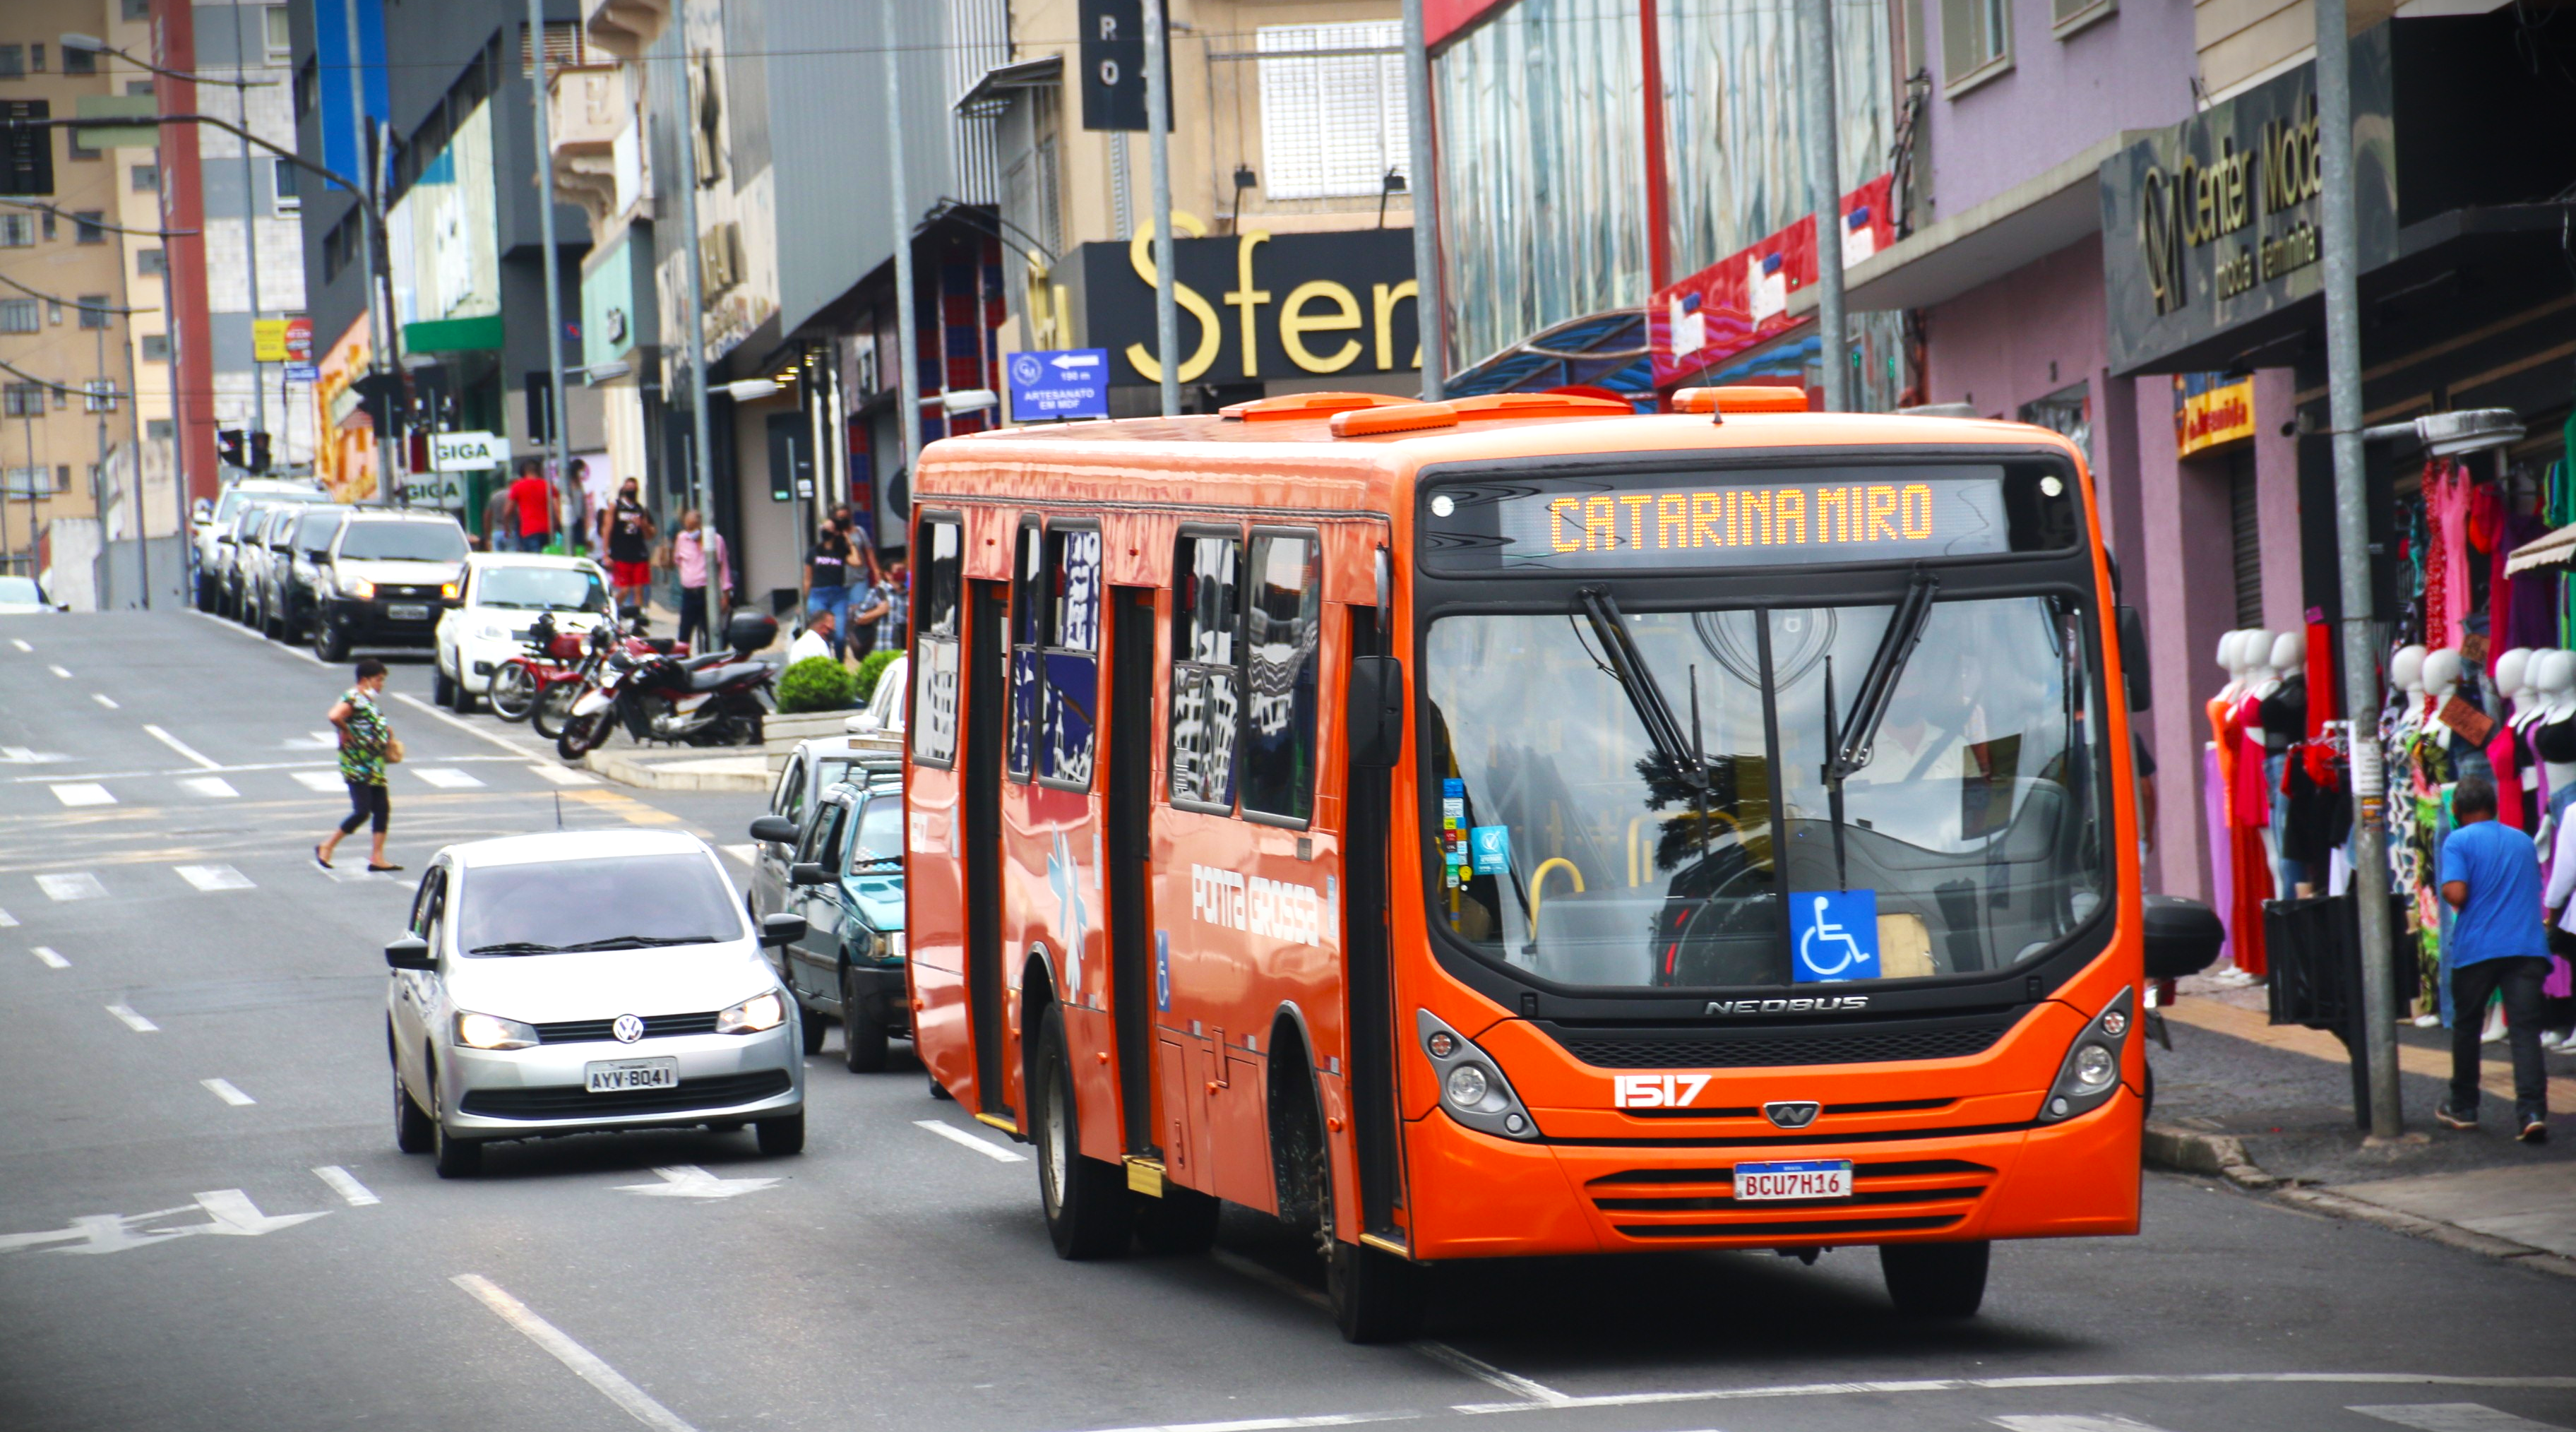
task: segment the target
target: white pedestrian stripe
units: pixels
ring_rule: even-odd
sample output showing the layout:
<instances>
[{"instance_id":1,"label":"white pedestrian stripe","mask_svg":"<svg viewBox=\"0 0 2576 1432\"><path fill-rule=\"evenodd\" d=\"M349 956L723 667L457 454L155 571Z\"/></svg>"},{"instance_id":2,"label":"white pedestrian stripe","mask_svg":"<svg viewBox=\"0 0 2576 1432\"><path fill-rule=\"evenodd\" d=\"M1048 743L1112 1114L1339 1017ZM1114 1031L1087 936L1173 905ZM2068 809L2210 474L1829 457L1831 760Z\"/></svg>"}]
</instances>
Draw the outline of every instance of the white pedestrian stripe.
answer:
<instances>
[{"instance_id":1,"label":"white pedestrian stripe","mask_svg":"<svg viewBox=\"0 0 2576 1432\"><path fill-rule=\"evenodd\" d=\"M379 1204L381 1199L340 1166L320 1166L312 1171L351 1206L366 1206Z\"/></svg>"},{"instance_id":2,"label":"white pedestrian stripe","mask_svg":"<svg viewBox=\"0 0 2576 1432\"><path fill-rule=\"evenodd\" d=\"M92 693L92 700L110 710L121 709L119 703L102 693Z\"/></svg>"},{"instance_id":3,"label":"white pedestrian stripe","mask_svg":"<svg viewBox=\"0 0 2576 1432\"><path fill-rule=\"evenodd\" d=\"M539 763L530 765L527 770L559 785L572 786L598 785L598 778L587 772L563 766Z\"/></svg>"},{"instance_id":4,"label":"white pedestrian stripe","mask_svg":"<svg viewBox=\"0 0 2576 1432\"><path fill-rule=\"evenodd\" d=\"M487 1279L477 1274L458 1274L450 1280L559 1361L643 1425L661 1432L695 1432L694 1428L596 1356Z\"/></svg>"},{"instance_id":5,"label":"white pedestrian stripe","mask_svg":"<svg viewBox=\"0 0 2576 1432\"><path fill-rule=\"evenodd\" d=\"M335 883L384 883L387 877L366 870L362 864L340 863L320 872Z\"/></svg>"},{"instance_id":6,"label":"white pedestrian stripe","mask_svg":"<svg viewBox=\"0 0 2576 1432\"><path fill-rule=\"evenodd\" d=\"M2348 1411L2424 1432L2566 1432L2562 1425L2539 1422L2473 1403L2443 1403L2439 1404L2350 1406Z\"/></svg>"},{"instance_id":7,"label":"white pedestrian stripe","mask_svg":"<svg viewBox=\"0 0 2576 1432\"><path fill-rule=\"evenodd\" d=\"M137 1033L158 1032L159 1026L124 1003L105 1005L106 1011L122 1022L130 1029Z\"/></svg>"},{"instance_id":8,"label":"white pedestrian stripe","mask_svg":"<svg viewBox=\"0 0 2576 1432\"><path fill-rule=\"evenodd\" d=\"M335 749L339 743L334 732L328 731L313 731L302 737L290 738L283 743L283 748L290 750Z\"/></svg>"},{"instance_id":9,"label":"white pedestrian stripe","mask_svg":"<svg viewBox=\"0 0 2576 1432\"><path fill-rule=\"evenodd\" d=\"M94 783L53 784L50 789L61 804L67 807L84 807L117 804L116 797L102 785Z\"/></svg>"},{"instance_id":10,"label":"white pedestrian stripe","mask_svg":"<svg viewBox=\"0 0 2576 1432\"><path fill-rule=\"evenodd\" d=\"M58 969L69 969L72 963L49 946L36 946L31 949L32 954L49 968Z\"/></svg>"},{"instance_id":11,"label":"white pedestrian stripe","mask_svg":"<svg viewBox=\"0 0 2576 1432\"><path fill-rule=\"evenodd\" d=\"M19 922L17 918L4 909L0 909L0 928L17 926Z\"/></svg>"},{"instance_id":12,"label":"white pedestrian stripe","mask_svg":"<svg viewBox=\"0 0 2576 1432\"><path fill-rule=\"evenodd\" d=\"M458 789L482 787L485 783L469 773L452 768L414 768L414 774L429 785L444 789Z\"/></svg>"},{"instance_id":13,"label":"white pedestrian stripe","mask_svg":"<svg viewBox=\"0 0 2576 1432\"><path fill-rule=\"evenodd\" d=\"M180 781L182 788L200 796L217 799L238 798L239 792L222 777L208 777L185 778Z\"/></svg>"},{"instance_id":14,"label":"white pedestrian stripe","mask_svg":"<svg viewBox=\"0 0 2576 1432\"><path fill-rule=\"evenodd\" d=\"M2161 1430L2124 1417L2106 1414L2040 1414L1996 1416L1989 1419L1993 1424L2018 1432L2161 1432Z\"/></svg>"},{"instance_id":15,"label":"white pedestrian stripe","mask_svg":"<svg viewBox=\"0 0 2576 1432\"><path fill-rule=\"evenodd\" d=\"M660 1183L617 1186L618 1191L635 1192L645 1196L725 1199L771 1187L783 1180L771 1177L729 1179L720 1177L699 1166L685 1165L672 1167L657 1167L652 1171L664 1181Z\"/></svg>"},{"instance_id":16,"label":"white pedestrian stripe","mask_svg":"<svg viewBox=\"0 0 2576 1432\"><path fill-rule=\"evenodd\" d=\"M311 790L336 793L345 792L345 783L336 771L306 771L293 771L293 778L300 784Z\"/></svg>"},{"instance_id":17,"label":"white pedestrian stripe","mask_svg":"<svg viewBox=\"0 0 2576 1432\"><path fill-rule=\"evenodd\" d=\"M998 1161L1007 1162L1025 1161L1025 1155L996 1145L939 1120L914 1120L916 1126Z\"/></svg>"},{"instance_id":18,"label":"white pedestrian stripe","mask_svg":"<svg viewBox=\"0 0 2576 1432\"><path fill-rule=\"evenodd\" d=\"M0 746L0 764L24 765L56 763L70 759L67 755L42 751L25 746Z\"/></svg>"},{"instance_id":19,"label":"white pedestrian stripe","mask_svg":"<svg viewBox=\"0 0 2576 1432\"><path fill-rule=\"evenodd\" d=\"M212 770L221 769L221 764L205 756L157 725L145 724L143 730L184 758L203 769Z\"/></svg>"},{"instance_id":20,"label":"white pedestrian stripe","mask_svg":"<svg viewBox=\"0 0 2576 1432\"><path fill-rule=\"evenodd\" d=\"M229 865L184 865L173 867L179 875L199 891L206 892L255 888L254 882Z\"/></svg>"},{"instance_id":21,"label":"white pedestrian stripe","mask_svg":"<svg viewBox=\"0 0 2576 1432\"><path fill-rule=\"evenodd\" d=\"M59 665L49 665L48 669L58 678L69 679L73 673Z\"/></svg>"},{"instance_id":22,"label":"white pedestrian stripe","mask_svg":"<svg viewBox=\"0 0 2576 1432\"><path fill-rule=\"evenodd\" d=\"M229 1105L236 1107L250 1106L256 1103L254 1099L223 1078L208 1078L200 1081L201 1085Z\"/></svg>"},{"instance_id":23,"label":"white pedestrian stripe","mask_svg":"<svg viewBox=\"0 0 2576 1432\"><path fill-rule=\"evenodd\" d=\"M105 897L107 893L95 875L87 872L38 875L36 879L39 888L52 900L63 902Z\"/></svg>"}]
</instances>

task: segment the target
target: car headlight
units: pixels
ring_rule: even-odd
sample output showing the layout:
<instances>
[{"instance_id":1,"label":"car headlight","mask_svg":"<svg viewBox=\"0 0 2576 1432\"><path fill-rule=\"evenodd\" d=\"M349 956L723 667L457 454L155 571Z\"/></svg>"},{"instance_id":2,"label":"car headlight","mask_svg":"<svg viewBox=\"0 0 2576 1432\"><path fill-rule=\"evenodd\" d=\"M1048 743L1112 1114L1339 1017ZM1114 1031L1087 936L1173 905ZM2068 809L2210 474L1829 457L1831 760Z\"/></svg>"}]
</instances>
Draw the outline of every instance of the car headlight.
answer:
<instances>
[{"instance_id":1,"label":"car headlight","mask_svg":"<svg viewBox=\"0 0 2576 1432\"><path fill-rule=\"evenodd\" d=\"M2087 1023L2070 1048L2038 1115L2041 1124L2060 1122L2092 1110L2107 1102L2119 1086L2126 1040L2133 1027L2132 1008L2134 989L2124 987L2099 1015Z\"/></svg>"},{"instance_id":2,"label":"car headlight","mask_svg":"<svg viewBox=\"0 0 2576 1432\"><path fill-rule=\"evenodd\" d=\"M1485 1133L1525 1141L1540 1137L1535 1123L1500 1071L1498 1062L1425 1010L1417 1009L1417 1033L1421 1049L1432 1060L1442 1096L1442 1107L1460 1123Z\"/></svg>"},{"instance_id":3,"label":"car headlight","mask_svg":"<svg viewBox=\"0 0 2576 1432\"><path fill-rule=\"evenodd\" d=\"M906 956L906 936L904 930L886 932L884 949L886 957L893 960L903 960Z\"/></svg>"},{"instance_id":4,"label":"car headlight","mask_svg":"<svg viewBox=\"0 0 2576 1432\"><path fill-rule=\"evenodd\" d=\"M532 1047L540 1042L537 1032L530 1024L475 1012L459 1012L455 1018L455 1038L458 1043L471 1048L494 1050L511 1050Z\"/></svg>"},{"instance_id":5,"label":"car headlight","mask_svg":"<svg viewBox=\"0 0 2576 1432\"><path fill-rule=\"evenodd\" d=\"M774 989L719 1012L714 1033L725 1034L758 1032L777 1027L786 1019L784 998Z\"/></svg>"},{"instance_id":6,"label":"car headlight","mask_svg":"<svg viewBox=\"0 0 2576 1432\"><path fill-rule=\"evenodd\" d=\"M461 590L461 584L456 582L443 583L441 590L441 594L444 599L453 600L457 598Z\"/></svg>"},{"instance_id":7,"label":"car headlight","mask_svg":"<svg viewBox=\"0 0 2576 1432\"><path fill-rule=\"evenodd\" d=\"M354 599L363 600L371 599L375 593L372 582L360 579L353 579L340 585L340 591L343 596Z\"/></svg>"}]
</instances>

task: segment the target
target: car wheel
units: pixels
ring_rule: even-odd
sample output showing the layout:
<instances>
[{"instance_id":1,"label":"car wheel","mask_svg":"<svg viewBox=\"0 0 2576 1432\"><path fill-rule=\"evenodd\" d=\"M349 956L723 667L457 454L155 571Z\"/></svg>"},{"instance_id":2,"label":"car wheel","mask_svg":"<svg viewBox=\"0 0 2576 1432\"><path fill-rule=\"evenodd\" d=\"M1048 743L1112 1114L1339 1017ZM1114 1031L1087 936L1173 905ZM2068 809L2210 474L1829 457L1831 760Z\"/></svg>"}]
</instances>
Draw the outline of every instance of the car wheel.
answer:
<instances>
[{"instance_id":1,"label":"car wheel","mask_svg":"<svg viewBox=\"0 0 2576 1432\"><path fill-rule=\"evenodd\" d=\"M316 618L314 632L313 649L317 658L328 664L336 665L346 660L349 646L345 630L325 616Z\"/></svg>"},{"instance_id":2,"label":"car wheel","mask_svg":"<svg viewBox=\"0 0 2576 1432\"><path fill-rule=\"evenodd\" d=\"M888 1032L885 1024L866 1010L856 986L855 970L845 964L841 972L841 993L845 1067L853 1073L883 1072L888 1063Z\"/></svg>"},{"instance_id":3,"label":"car wheel","mask_svg":"<svg viewBox=\"0 0 2576 1432\"><path fill-rule=\"evenodd\" d=\"M929 1096L935 1101L953 1101L954 1096L941 1084L935 1073L929 1073L927 1077Z\"/></svg>"},{"instance_id":4,"label":"car wheel","mask_svg":"<svg viewBox=\"0 0 2576 1432\"><path fill-rule=\"evenodd\" d=\"M201 575L194 581L194 603L199 611L209 613L214 612L216 605L216 597L214 585L211 579Z\"/></svg>"},{"instance_id":5,"label":"car wheel","mask_svg":"<svg viewBox=\"0 0 2576 1432\"><path fill-rule=\"evenodd\" d=\"M399 1070L395 1068L392 1075L397 1150L405 1154L431 1153L434 1143L433 1122L404 1087Z\"/></svg>"},{"instance_id":6,"label":"car wheel","mask_svg":"<svg viewBox=\"0 0 2576 1432\"><path fill-rule=\"evenodd\" d=\"M1125 1249L1134 1228L1134 1206L1121 1167L1082 1155L1079 1123L1060 1008L1050 1003L1043 1018L1038 1048L1033 1138L1036 1148L1042 1203L1049 1235L1060 1257L1071 1260L1087 1260L1112 1255Z\"/></svg>"},{"instance_id":7,"label":"car wheel","mask_svg":"<svg viewBox=\"0 0 2576 1432\"><path fill-rule=\"evenodd\" d=\"M763 1155L775 1157L800 1155L805 1146L805 1117L801 1111L792 1115L757 1120L754 1125L757 1147Z\"/></svg>"},{"instance_id":8,"label":"car wheel","mask_svg":"<svg viewBox=\"0 0 2576 1432\"><path fill-rule=\"evenodd\" d=\"M1981 1305L1988 1274L1991 1244L1985 1241L1881 1245L1879 1250L1883 1279L1898 1312L1912 1318L1955 1320L1973 1316Z\"/></svg>"},{"instance_id":9,"label":"car wheel","mask_svg":"<svg viewBox=\"0 0 2576 1432\"><path fill-rule=\"evenodd\" d=\"M434 1064L430 1066L429 1081L433 1105L432 1122L436 1173L442 1178L457 1179L472 1177L480 1173L483 1153L481 1141L452 1136L443 1119L443 1094Z\"/></svg>"},{"instance_id":10,"label":"car wheel","mask_svg":"<svg viewBox=\"0 0 2576 1432\"><path fill-rule=\"evenodd\" d=\"M442 669L435 673L433 684L433 704L443 708L455 708L458 690L456 682Z\"/></svg>"}]
</instances>

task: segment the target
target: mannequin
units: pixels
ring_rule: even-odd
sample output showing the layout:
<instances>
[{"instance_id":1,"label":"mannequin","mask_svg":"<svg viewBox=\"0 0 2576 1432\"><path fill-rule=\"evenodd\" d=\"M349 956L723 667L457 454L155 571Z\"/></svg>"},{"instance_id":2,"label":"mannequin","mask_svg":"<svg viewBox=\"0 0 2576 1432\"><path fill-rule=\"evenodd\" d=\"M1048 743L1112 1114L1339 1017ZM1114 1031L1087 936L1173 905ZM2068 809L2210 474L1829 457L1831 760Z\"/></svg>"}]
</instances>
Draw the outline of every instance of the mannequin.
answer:
<instances>
[{"instance_id":1,"label":"mannequin","mask_svg":"<svg viewBox=\"0 0 2576 1432\"><path fill-rule=\"evenodd\" d=\"M2559 807L2565 794L2576 787L2576 651L2553 649L2541 653L2532 663L2539 716L2529 730L2534 749L2541 762L2551 807Z\"/></svg>"},{"instance_id":2,"label":"mannequin","mask_svg":"<svg viewBox=\"0 0 2576 1432\"><path fill-rule=\"evenodd\" d=\"M2391 686L2404 694L2405 698L2395 724L2394 734L2401 739L2411 734L2422 723L2424 690L2423 667L2427 652L2422 645L2408 645L2399 649L2390 657L2389 676Z\"/></svg>"},{"instance_id":3,"label":"mannequin","mask_svg":"<svg viewBox=\"0 0 2576 1432\"><path fill-rule=\"evenodd\" d=\"M2259 728L2269 819L2265 835L2277 888L2285 898L2312 895L2312 873L2305 862L2289 854L2286 840L2290 808L2286 780L2291 748L2303 740L2307 722L2306 636L2294 629L2278 635L2271 644L2267 665L2273 677L2258 688Z\"/></svg>"},{"instance_id":4,"label":"mannequin","mask_svg":"<svg viewBox=\"0 0 2576 1432\"><path fill-rule=\"evenodd\" d=\"M2272 838L2270 800L2266 788L2260 693L2276 676L2269 665L2274 635L2256 628L2234 632L2233 652L2236 675L2223 701L2213 703L2223 777L2226 783L2225 820L2234 890L2232 932L2234 968L2219 977L2229 983L2248 983L2266 973L2262 907L2280 888L2276 846Z\"/></svg>"}]
</instances>

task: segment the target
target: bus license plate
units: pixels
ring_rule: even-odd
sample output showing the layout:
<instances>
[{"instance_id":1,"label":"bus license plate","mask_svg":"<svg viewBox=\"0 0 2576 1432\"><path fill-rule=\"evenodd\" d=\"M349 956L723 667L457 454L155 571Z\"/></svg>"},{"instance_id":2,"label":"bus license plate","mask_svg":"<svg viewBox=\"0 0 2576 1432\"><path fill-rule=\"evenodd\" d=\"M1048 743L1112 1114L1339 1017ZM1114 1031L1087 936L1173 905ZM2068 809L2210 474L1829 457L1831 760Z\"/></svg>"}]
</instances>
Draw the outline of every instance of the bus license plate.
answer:
<instances>
[{"instance_id":1,"label":"bus license plate","mask_svg":"<svg viewBox=\"0 0 2576 1432\"><path fill-rule=\"evenodd\" d=\"M1851 1197L1853 1164L1847 1160L1812 1160L1737 1164L1733 1170L1733 1195L1738 1202L1831 1199Z\"/></svg>"},{"instance_id":2,"label":"bus license plate","mask_svg":"<svg viewBox=\"0 0 2576 1432\"><path fill-rule=\"evenodd\" d=\"M587 1063L585 1067L587 1091L593 1093L616 1092L675 1087L677 1082L676 1057Z\"/></svg>"},{"instance_id":3,"label":"bus license plate","mask_svg":"<svg viewBox=\"0 0 2576 1432\"><path fill-rule=\"evenodd\" d=\"M412 604L394 603L387 606L387 616L389 620L400 621L421 621L427 619L428 609L425 604Z\"/></svg>"}]
</instances>

